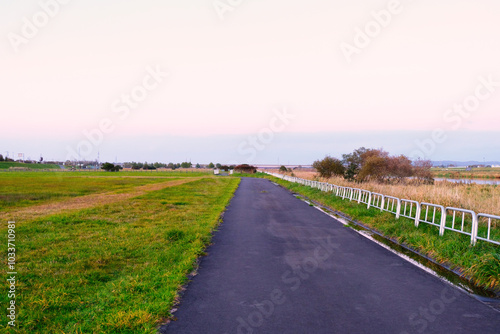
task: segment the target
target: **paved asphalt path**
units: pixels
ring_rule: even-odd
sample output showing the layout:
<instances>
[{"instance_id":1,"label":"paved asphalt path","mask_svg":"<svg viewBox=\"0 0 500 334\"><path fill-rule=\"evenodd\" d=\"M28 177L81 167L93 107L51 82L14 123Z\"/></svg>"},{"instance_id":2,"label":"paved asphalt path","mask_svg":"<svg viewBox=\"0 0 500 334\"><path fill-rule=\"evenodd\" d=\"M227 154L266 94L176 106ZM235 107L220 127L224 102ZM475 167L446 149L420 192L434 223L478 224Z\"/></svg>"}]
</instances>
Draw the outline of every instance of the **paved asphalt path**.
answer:
<instances>
[{"instance_id":1,"label":"paved asphalt path","mask_svg":"<svg viewBox=\"0 0 500 334\"><path fill-rule=\"evenodd\" d=\"M160 329L161 333L181 334L188 333L218 334L247 333L482 333L500 333L500 313L399 257L295 197L290 192L264 179L243 178L241 184L226 213L222 224L200 265L199 273L189 284L175 316L179 319Z\"/></svg>"}]
</instances>

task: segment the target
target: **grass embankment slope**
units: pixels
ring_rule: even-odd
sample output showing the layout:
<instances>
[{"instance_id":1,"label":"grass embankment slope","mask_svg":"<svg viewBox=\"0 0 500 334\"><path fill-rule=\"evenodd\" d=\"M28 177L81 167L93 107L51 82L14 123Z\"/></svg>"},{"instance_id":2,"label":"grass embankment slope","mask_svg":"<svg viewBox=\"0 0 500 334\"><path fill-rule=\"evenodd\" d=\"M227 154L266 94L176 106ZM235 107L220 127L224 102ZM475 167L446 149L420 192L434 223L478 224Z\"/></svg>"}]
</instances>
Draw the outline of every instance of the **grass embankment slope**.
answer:
<instances>
[{"instance_id":1,"label":"grass embankment slope","mask_svg":"<svg viewBox=\"0 0 500 334\"><path fill-rule=\"evenodd\" d=\"M404 244L433 259L459 272L473 281L476 285L490 289L500 293L500 247L483 241L478 241L475 247L470 245L470 237L462 234L446 230L444 236L440 237L438 228L422 223L416 228L413 220L405 218L395 219L394 215L374 208L367 209L365 205L359 204L355 201L344 200L329 193L323 192L317 189L286 181L266 175L261 177L269 178L292 191L305 196L335 210L339 211L392 239L399 243Z\"/></svg>"},{"instance_id":2,"label":"grass embankment slope","mask_svg":"<svg viewBox=\"0 0 500 334\"><path fill-rule=\"evenodd\" d=\"M187 275L193 268L196 258L202 254L219 222L220 215L229 202L240 180L236 178L180 173L157 177L133 177L110 173L91 178L85 173L47 173L40 177L40 173L18 173L11 179L0 176L0 191L3 195L0 234L6 235L5 223L7 219L16 219L16 248L18 280L17 284L18 326L17 333L155 333L158 325L167 318ZM0 295L0 305L8 305L7 293ZM5 316L0 331L8 332ZM72 206L75 199L84 204L76 209ZM30 209L38 208L30 217ZM3 283L2 288L7 291L7 284ZM2 252L6 258L6 245Z\"/></svg>"},{"instance_id":3,"label":"grass embankment slope","mask_svg":"<svg viewBox=\"0 0 500 334\"><path fill-rule=\"evenodd\" d=\"M8 169L12 167L15 168L40 169L59 169L61 168L57 165L53 164L38 164L26 163L0 161L0 169Z\"/></svg>"}]
</instances>

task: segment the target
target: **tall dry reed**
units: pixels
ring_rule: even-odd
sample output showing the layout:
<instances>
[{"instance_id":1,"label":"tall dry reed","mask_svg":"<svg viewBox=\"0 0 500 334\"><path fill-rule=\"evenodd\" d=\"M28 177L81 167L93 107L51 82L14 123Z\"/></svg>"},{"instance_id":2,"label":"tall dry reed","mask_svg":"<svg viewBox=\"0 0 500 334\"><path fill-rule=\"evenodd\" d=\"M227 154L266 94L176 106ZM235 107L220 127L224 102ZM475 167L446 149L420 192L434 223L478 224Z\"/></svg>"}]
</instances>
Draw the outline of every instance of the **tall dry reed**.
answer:
<instances>
[{"instance_id":1,"label":"tall dry reed","mask_svg":"<svg viewBox=\"0 0 500 334\"><path fill-rule=\"evenodd\" d=\"M329 179L319 178L317 172L307 171L294 171L293 175L300 178L330 183L338 185L359 188L400 198L404 198L421 202L427 202L445 206L456 207L475 211L477 213L485 213L489 214L500 215L500 186L492 185L469 184L457 183L442 181L437 182L433 185L397 184L382 184L375 182L368 182L360 183L350 182L340 177L333 177ZM278 172L277 170L272 172Z\"/></svg>"}]
</instances>

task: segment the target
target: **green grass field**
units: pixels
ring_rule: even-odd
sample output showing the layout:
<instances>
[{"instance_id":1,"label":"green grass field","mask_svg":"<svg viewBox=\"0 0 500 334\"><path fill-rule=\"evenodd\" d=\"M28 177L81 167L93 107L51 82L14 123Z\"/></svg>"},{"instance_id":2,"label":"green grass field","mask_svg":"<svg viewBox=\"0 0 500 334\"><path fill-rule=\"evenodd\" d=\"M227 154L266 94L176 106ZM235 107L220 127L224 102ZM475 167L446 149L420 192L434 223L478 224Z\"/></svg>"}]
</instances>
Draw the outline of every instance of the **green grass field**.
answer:
<instances>
[{"instance_id":1,"label":"green grass field","mask_svg":"<svg viewBox=\"0 0 500 334\"><path fill-rule=\"evenodd\" d=\"M40 169L59 169L61 168L57 165L53 164L34 164L28 163L10 162L1 161L0 164L0 169L8 169L12 167L17 168Z\"/></svg>"},{"instance_id":2,"label":"green grass field","mask_svg":"<svg viewBox=\"0 0 500 334\"><path fill-rule=\"evenodd\" d=\"M12 173L0 173L0 212L11 211L23 207L52 202L63 201L68 198L82 196L97 193L116 191L124 191L137 186L166 181L164 178L154 177L132 178L123 178L126 174L62 172L14 172Z\"/></svg>"},{"instance_id":3,"label":"green grass field","mask_svg":"<svg viewBox=\"0 0 500 334\"><path fill-rule=\"evenodd\" d=\"M397 240L400 244L404 244L435 260L461 272L463 276L471 278L475 284L481 287L485 287L500 293L500 246L478 240L476 246L470 246L470 236L446 230L444 236L440 237L438 228L421 222L417 229L414 225L414 221L403 217L398 220L395 219L394 215L387 212L382 212L375 208L367 209L365 205L326 193L314 188L286 181L266 175L261 174L257 176L271 179L294 192L301 194L326 206L341 212L390 238ZM495 230L496 236L499 230Z\"/></svg>"},{"instance_id":4,"label":"green grass field","mask_svg":"<svg viewBox=\"0 0 500 334\"><path fill-rule=\"evenodd\" d=\"M8 219L16 219L16 268L17 274L16 298L18 327L16 332L7 326L7 318L3 316L0 332L33 333L155 333L157 326L169 317L180 287L185 284L187 275L210 241L212 231L217 228L221 213L228 204L239 183L239 178L217 177L203 173L156 173L152 176L134 173L96 173L94 178L87 173L21 173L0 174L0 193L4 195L0 233L6 241ZM5 310L9 301L7 293L1 293L0 303ZM64 205L72 200L84 208L72 209ZM3 257L7 259L7 241L1 246ZM8 291L6 276L1 286L4 291ZM7 260L1 263L7 272Z\"/></svg>"}]
</instances>

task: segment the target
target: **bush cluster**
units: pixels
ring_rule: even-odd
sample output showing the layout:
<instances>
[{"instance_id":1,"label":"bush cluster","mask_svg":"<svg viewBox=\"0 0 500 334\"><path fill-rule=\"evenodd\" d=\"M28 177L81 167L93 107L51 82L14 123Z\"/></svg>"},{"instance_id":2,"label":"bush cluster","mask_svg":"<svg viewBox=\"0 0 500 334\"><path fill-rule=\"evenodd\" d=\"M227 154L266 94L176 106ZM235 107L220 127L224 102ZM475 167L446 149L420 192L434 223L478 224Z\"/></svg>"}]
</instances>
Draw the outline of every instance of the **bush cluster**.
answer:
<instances>
[{"instance_id":1,"label":"bush cluster","mask_svg":"<svg viewBox=\"0 0 500 334\"><path fill-rule=\"evenodd\" d=\"M392 156L387 152L382 149L367 149L362 147L348 154L343 154L342 160L327 155L324 159L315 161L312 165L318 172L321 177L328 178L335 176L342 176L347 180L360 182L371 181L375 181L383 183L402 182L408 178L412 178L420 182L427 183L433 183L433 178L430 170L432 166L431 162L427 160L420 160L412 162L409 158L404 155Z\"/></svg>"}]
</instances>

